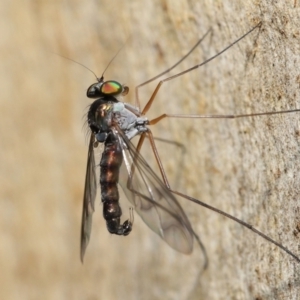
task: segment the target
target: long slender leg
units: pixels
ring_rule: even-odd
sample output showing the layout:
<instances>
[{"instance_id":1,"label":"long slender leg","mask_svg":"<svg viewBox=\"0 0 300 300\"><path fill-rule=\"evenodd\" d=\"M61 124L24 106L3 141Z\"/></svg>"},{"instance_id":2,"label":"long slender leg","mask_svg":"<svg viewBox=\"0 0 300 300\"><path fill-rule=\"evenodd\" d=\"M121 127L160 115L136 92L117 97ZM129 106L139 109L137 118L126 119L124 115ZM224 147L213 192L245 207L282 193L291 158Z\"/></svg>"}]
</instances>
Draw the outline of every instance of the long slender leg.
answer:
<instances>
[{"instance_id":1,"label":"long slender leg","mask_svg":"<svg viewBox=\"0 0 300 300\"><path fill-rule=\"evenodd\" d=\"M151 131L149 129L148 133L150 142L153 149L154 154L160 170L162 177L167 189L171 192L186 199L204 207L209 209L234 221L249 229L263 238L268 241L272 243L287 253L300 263L300 258L285 247L281 244L277 242L258 230L251 225L225 212L194 198L180 192L173 190L170 186L165 172L159 155L155 145Z\"/></svg>"},{"instance_id":2,"label":"long slender leg","mask_svg":"<svg viewBox=\"0 0 300 300\"><path fill-rule=\"evenodd\" d=\"M204 39L211 31L212 29L210 28L198 42L193 46L191 50L186 54L177 62L171 67L161 73L142 83L135 87L135 92L136 106L140 108L139 97L138 92L139 88L157 79L165 74L166 74L172 70L188 57L199 45Z\"/></svg>"},{"instance_id":3,"label":"long slender leg","mask_svg":"<svg viewBox=\"0 0 300 300\"><path fill-rule=\"evenodd\" d=\"M131 178L133 178L135 169L135 162L137 159L138 154L139 156L140 151L146 137L148 137L151 146L155 156L155 158L159 166L160 171L165 185L166 185L169 190L170 188L170 186L162 164L154 141L154 138L151 131L149 129L147 132L143 132L140 137L138 144L136 148L136 156L133 157L133 161L131 166L130 175L128 180L131 181ZM127 187L130 186L131 188L131 182L129 183L128 181Z\"/></svg>"},{"instance_id":4,"label":"long slender leg","mask_svg":"<svg viewBox=\"0 0 300 300\"><path fill-rule=\"evenodd\" d=\"M164 183L168 189L170 189L170 185L169 183L164 169L159 155L156 147L152 133L150 130L148 130L147 135L149 139L153 152L155 156L155 158L159 167L159 169L161 173L162 178L164 182Z\"/></svg>"},{"instance_id":5,"label":"long slender leg","mask_svg":"<svg viewBox=\"0 0 300 300\"><path fill-rule=\"evenodd\" d=\"M145 132L141 134L138 144L136 148L137 152L137 156L139 154L142 146L144 142L145 138L148 138L150 142L150 144L155 155L155 158L159 166L160 171L165 185L169 188L170 188L170 186L162 164L155 144L154 138L151 131L150 130L147 132ZM131 173L130 171L131 176L129 177L133 177L134 171L135 160L138 158L134 156L133 161L131 168Z\"/></svg>"},{"instance_id":6,"label":"long slender leg","mask_svg":"<svg viewBox=\"0 0 300 300\"><path fill-rule=\"evenodd\" d=\"M194 198L171 189L169 189L171 192L184 198L195 203L211 210L232 220L236 222L249 229L263 238L268 241L272 243L287 253L300 263L300 258L297 256L292 252L281 244L272 239L260 231L255 228L251 225L227 213L203 202Z\"/></svg>"},{"instance_id":7,"label":"long slender leg","mask_svg":"<svg viewBox=\"0 0 300 300\"><path fill-rule=\"evenodd\" d=\"M247 117L251 117L269 115L284 114L289 113L300 112L300 109L292 109L294 110L277 111L260 113L242 114L238 114L218 115L204 115L184 114L163 114L156 118L149 121L149 125L153 125L165 118L191 118L198 119L196 118L203 119L233 119Z\"/></svg>"},{"instance_id":8,"label":"long slender leg","mask_svg":"<svg viewBox=\"0 0 300 300\"><path fill-rule=\"evenodd\" d=\"M148 134L151 133L149 134L151 135L147 136L145 132L141 134L136 150L136 157L133 158L133 161L131 166L130 175L127 182L127 187L131 192L147 201L152 202L153 202L153 200L142 194L139 191L135 190L132 184L135 169L134 164L135 166L135 160L137 159L137 155L139 155L141 148L146 137L148 137L149 138L153 151L155 151L159 159L157 159L158 165L159 163L161 167L160 169L165 185L170 192L169 184L159 157L158 154L155 144L153 136L150 130L149 130ZM208 262L209 262L206 250L204 245L199 237L196 233L191 226L189 226L189 230L191 231L199 246L203 254L204 258L203 271L208 268ZM155 205L171 214L174 218L179 218L159 203L157 202L156 201Z\"/></svg>"},{"instance_id":9,"label":"long slender leg","mask_svg":"<svg viewBox=\"0 0 300 300\"><path fill-rule=\"evenodd\" d=\"M136 150L136 156L133 157L133 159L130 169L130 175L128 179L127 186L128 189L131 190L132 190L132 179L134 175L135 169L135 162L137 158L137 156L140 152L140 150L142 146L146 136L145 137L145 133L146 132L142 133L139 139L139 141Z\"/></svg>"},{"instance_id":10,"label":"long slender leg","mask_svg":"<svg viewBox=\"0 0 300 300\"><path fill-rule=\"evenodd\" d=\"M150 108L159 90L163 83L174 79L200 67L213 60L214 59L219 56L241 40L246 36L252 32L252 31L261 26L262 22L258 23L258 24L245 34L218 53L210 58L201 63L190 68L182 72L176 74L165 79L160 81L157 85L154 91L149 100L145 106L142 112L143 115L147 113L147 112Z\"/></svg>"},{"instance_id":11,"label":"long slender leg","mask_svg":"<svg viewBox=\"0 0 300 300\"><path fill-rule=\"evenodd\" d=\"M172 145L177 148L180 149L180 157L178 162L177 160L177 168L178 170L182 170L184 165L184 162L186 158L185 155L187 151L185 144L172 140L170 140L162 138L155 136L156 137L152 137L157 145L157 141L160 142ZM181 175L180 172L176 172L176 175L174 179L174 186L178 186L179 183L181 179ZM148 136L145 137L148 138Z\"/></svg>"},{"instance_id":12,"label":"long slender leg","mask_svg":"<svg viewBox=\"0 0 300 300\"><path fill-rule=\"evenodd\" d=\"M204 258L203 271L208 268L209 260L207 254L206 249L200 238L190 225L189 229L193 235L197 242L203 254ZM145 200L151 202L153 202L153 200L140 193L140 192L134 189L131 184L130 185L128 180L127 187L131 192ZM175 218L179 218L171 212L159 203L157 201L155 204L156 206L172 215ZM172 190L167 189L170 191Z\"/></svg>"}]
</instances>

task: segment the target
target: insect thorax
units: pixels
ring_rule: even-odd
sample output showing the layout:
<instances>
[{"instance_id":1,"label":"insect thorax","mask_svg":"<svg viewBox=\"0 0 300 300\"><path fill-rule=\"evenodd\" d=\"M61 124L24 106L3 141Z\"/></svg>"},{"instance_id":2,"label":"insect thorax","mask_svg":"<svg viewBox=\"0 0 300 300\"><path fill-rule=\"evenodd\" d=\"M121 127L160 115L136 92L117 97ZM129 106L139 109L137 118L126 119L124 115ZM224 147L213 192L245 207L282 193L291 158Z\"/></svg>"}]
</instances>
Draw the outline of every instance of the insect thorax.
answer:
<instances>
[{"instance_id":1,"label":"insect thorax","mask_svg":"<svg viewBox=\"0 0 300 300\"><path fill-rule=\"evenodd\" d=\"M145 116L141 116L139 109L135 107L122 102L117 101L114 97L110 97L109 101L106 101L106 99L98 99L92 104L88 113L88 123L91 129L96 135L97 140L100 142L104 142L107 135L116 124L124 133L128 139L131 139L142 132L146 132L148 130L147 126L148 120ZM113 99L115 101L110 101Z\"/></svg>"}]
</instances>

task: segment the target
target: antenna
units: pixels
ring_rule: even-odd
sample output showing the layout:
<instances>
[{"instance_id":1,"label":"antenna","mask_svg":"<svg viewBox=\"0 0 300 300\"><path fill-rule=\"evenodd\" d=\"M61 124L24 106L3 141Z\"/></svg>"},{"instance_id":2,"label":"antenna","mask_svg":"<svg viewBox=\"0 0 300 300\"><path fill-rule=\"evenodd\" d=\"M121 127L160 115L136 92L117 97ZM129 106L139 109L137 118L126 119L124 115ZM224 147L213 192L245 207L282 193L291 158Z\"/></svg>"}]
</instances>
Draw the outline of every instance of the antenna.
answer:
<instances>
[{"instance_id":1,"label":"antenna","mask_svg":"<svg viewBox=\"0 0 300 300\"><path fill-rule=\"evenodd\" d=\"M108 68L114 60L118 55L122 49L123 49L126 44L128 40L128 37L127 39L123 45L121 46L117 52L111 59L104 70L102 74L101 78L104 78L104 74Z\"/></svg>"},{"instance_id":2,"label":"antenna","mask_svg":"<svg viewBox=\"0 0 300 300\"><path fill-rule=\"evenodd\" d=\"M61 57L65 59L73 62L83 67L88 70L96 77L97 81L99 81L99 79L96 74L96 73L92 71L92 70L81 63L78 62L72 59L57 53L50 51L51 53Z\"/></svg>"},{"instance_id":3,"label":"antenna","mask_svg":"<svg viewBox=\"0 0 300 300\"><path fill-rule=\"evenodd\" d=\"M112 58L107 65L102 74L100 78L96 75L96 73L86 66L79 62L75 60L62 55L55 52L49 51L50 52L65 59L73 62L83 67L91 72L95 77L98 82L99 82L103 81L104 77L104 74L108 68L120 52L124 47L128 40L128 38L125 43L121 46L117 52Z\"/></svg>"}]
</instances>

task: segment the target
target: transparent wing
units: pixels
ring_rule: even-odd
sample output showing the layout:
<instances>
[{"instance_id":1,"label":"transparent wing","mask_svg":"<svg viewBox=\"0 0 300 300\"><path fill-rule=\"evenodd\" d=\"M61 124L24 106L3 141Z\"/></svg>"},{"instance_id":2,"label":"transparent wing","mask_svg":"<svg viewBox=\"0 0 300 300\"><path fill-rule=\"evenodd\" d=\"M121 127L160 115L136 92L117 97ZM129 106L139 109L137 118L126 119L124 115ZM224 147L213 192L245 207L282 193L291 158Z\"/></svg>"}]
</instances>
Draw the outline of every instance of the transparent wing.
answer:
<instances>
[{"instance_id":1,"label":"transparent wing","mask_svg":"<svg viewBox=\"0 0 300 300\"><path fill-rule=\"evenodd\" d=\"M94 211L94 204L96 195L97 187L95 167L94 150L94 146L95 136L92 132L91 134L88 151L88 155L86 173L84 194L83 205L82 217L81 230L81 247L80 251L81 261L83 262L85 251L89 241L92 227L92 215Z\"/></svg>"},{"instance_id":2,"label":"transparent wing","mask_svg":"<svg viewBox=\"0 0 300 300\"><path fill-rule=\"evenodd\" d=\"M119 183L123 189L129 201L133 204L136 211L150 228L156 233L170 246L181 253L190 254L193 249L193 242L194 232L188 219L176 198L167 188L161 180L150 167L142 156L137 151L134 145L128 139L120 129L116 128L116 133L123 150L123 157L124 161L121 167L120 172Z\"/></svg>"}]
</instances>

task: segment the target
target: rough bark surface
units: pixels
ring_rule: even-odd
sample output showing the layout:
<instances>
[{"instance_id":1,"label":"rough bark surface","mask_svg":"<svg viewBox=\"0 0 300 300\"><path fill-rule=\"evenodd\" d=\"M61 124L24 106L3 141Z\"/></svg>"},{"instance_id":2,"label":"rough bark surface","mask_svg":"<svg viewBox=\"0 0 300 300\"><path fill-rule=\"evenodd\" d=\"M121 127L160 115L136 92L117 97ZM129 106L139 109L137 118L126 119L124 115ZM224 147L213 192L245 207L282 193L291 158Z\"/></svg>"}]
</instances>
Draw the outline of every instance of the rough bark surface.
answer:
<instances>
[{"instance_id":1,"label":"rough bark surface","mask_svg":"<svg viewBox=\"0 0 300 300\"><path fill-rule=\"evenodd\" d=\"M90 102L85 96L86 88L96 80L87 70L54 54L54 52L82 63L100 76L110 60L125 43L124 48L106 71L106 78L118 80L129 85L132 93L125 100L134 104L134 86L165 70L183 56L210 27L213 31L194 52L171 75L197 64L220 51L261 21L263 25L218 58L199 69L163 85L149 115L154 117L164 112L202 114L224 114L275 111L299 108L300 84L299 1L196 1L108 1L14 1L1 2L0 49L1 61L0 138L1 211L0 216L1 299L300 299L300 264L287 254L247 229L213 212L185 200L181 203L205 246L209 257L209 268L202 273L203 258L197 245L191 257L179 254L170 248L136 216L133 232L127 237L112 236L106 231L98 192L92 235L83 266L79 259L79 235L87 149L83 115ZM299 113L234 120L164 120L153 129L156 136L182 143L186 148L158 141L158 147L171 184L178 190L227 212L249 223L288 248L299 256L300 218L299 196L300 192L300 140ZM140 90L141 103L145 104L156 84L151 84ZM126 200L122 201L124 217L128 217ZM148 153L144 153L150 164L155 162Z\"/></svg>"}]
</instances>

